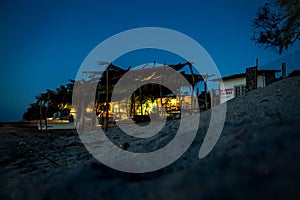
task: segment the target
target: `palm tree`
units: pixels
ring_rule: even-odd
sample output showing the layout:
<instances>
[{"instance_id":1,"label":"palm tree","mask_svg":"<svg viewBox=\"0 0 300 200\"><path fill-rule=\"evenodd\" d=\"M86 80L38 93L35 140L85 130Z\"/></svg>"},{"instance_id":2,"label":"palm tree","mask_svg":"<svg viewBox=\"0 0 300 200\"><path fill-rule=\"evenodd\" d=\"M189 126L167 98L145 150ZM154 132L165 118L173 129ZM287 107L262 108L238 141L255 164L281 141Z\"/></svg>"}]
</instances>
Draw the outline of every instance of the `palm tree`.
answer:
<instances>
[{"instance_id":1,"label":"palm tree","mask_svg":"<svg viewBox=\"0 0 300 200\"><path fill-rule=\"evenodd\" d=\"M53 101L55 94L55 92L49 89L47 89L45 93L43 93L40 95L36 97L37 101L36 104L39 105L40 109L40 127L42 127L42 120L44 117L45 123L45 127L47 131L47 120L49 107L52 106ZM44 109L44 113L43 111Z\"/></svg>"}]
</instances>

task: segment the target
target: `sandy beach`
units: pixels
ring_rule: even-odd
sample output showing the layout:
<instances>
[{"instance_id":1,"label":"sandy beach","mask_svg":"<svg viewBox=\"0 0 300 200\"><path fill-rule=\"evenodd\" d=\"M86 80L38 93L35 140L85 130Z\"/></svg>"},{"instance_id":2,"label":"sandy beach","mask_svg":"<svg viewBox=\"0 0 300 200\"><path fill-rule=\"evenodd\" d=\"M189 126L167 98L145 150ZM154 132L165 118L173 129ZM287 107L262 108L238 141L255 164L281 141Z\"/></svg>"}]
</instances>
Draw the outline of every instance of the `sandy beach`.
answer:
<instances>
[{"instance_id":1,"label":"sandy beach","mask_svg":"<svg viewBox=\"0 0 300 200\"><path fill-rule=\"evenodd\" d=\"M229 101L225 125L220 139L212 151L203 159L198 158L199 150L207 130L210 118L210 110L201 114L199 128L195 139L190 148L176 161L166 168L153 172L141 174L131 174L117 171L106 166L97 161L86 149L78 137L76 130L60 130L40 131L36 128L23 123L0 123L0 160L1 164L0 177L1 188L0 199L7 199L272 199L300 199L299 187L300 183L300 92L300 76L285 79L274 83L267 87L255 90ZM124 135L117 127L113 127L108 130L109 137L116 145L129 144L127 151L135 151L144 149L151 151L172 139L176 133L178 122L176 120L167 123L160 135L148 141L140 140Z\"/></svg>"}]
</instances>

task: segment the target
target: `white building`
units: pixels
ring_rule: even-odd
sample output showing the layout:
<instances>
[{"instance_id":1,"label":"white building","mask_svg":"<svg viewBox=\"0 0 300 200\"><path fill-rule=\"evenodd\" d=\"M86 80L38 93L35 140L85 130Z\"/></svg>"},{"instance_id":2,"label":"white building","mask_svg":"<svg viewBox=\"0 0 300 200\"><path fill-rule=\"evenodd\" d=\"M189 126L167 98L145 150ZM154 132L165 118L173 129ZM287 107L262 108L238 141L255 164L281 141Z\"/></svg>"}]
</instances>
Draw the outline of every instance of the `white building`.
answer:
<instances>
[{"instance_id":1,"label":"white building","mask_svg":"<svg viewBox=\"0 0 300 200\"><path fill-rule=\"evenodd\" d=\"M240 74L236 74L228 76L222 78L223 84L224 85L220 84L219 87L219 93L220 103L223 103L237 96L245 94L247 90L246 87L246 73L242 73ZM256 88L261 88L266 86L274 82L275 80L275 73L280 72L280 70L257 70L256 77ZM211 81L221 81L221 79L214 79Z\"/></svg>"}]
</instances>

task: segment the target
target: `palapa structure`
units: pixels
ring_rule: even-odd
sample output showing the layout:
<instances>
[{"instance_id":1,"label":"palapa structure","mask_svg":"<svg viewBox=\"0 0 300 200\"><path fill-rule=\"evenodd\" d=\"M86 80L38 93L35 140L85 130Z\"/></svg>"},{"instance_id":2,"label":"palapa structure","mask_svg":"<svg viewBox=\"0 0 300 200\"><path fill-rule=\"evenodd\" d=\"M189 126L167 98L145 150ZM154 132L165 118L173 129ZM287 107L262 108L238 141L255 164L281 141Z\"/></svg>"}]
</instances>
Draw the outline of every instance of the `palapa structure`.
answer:
<instances>
[{"instance_id":1,"label":"palapa structure","mask_svg":"<svg viewBox=\"0 0 300 200\"><path fill-rule=\"evenodd\" d=\"M112 93L115 86L118 82L131 68L123 69L111 63L109 64L104 72L88 72L90 79L98 80L98 84L96 98L95 110L101 124L107 126L108 122L115 120L116 113L118 113L119 118L125 118L129 116L137 121L141 121L148 120L150 112L155 113L161 116L164 115L168 117L176 116L180 115L180 109L187 108L193 110L193 105L198 99L199 92L197 88L197 95L194 97L195 88L199 82L204 82L203 78L200 74L196 74L193 69L191 62L160 66L155 68L167 69L170 68L177 71L186 79L188 84L180 86L191 88L191 94L186 93L179 97L174 95L174 93L167 88L159 84L147 84L140 87L134 91L129 99L118 99L114 102L112 102ZM159 78L165 80L167 79L172 80L172 84L177 81L172 77L163 77L159 74L154 73L150 68L144 68L140 69L134 69L130 71L140 72L145 77L149 76L153 79L157 79ZM182 70L182 69L187 66L190 72L190 74ZM139 80L141 77L136 76L134 80ZM103 76L99 77L100 73ZM122 93L122 90L117 92ZM164 108L165 112L162 111Z\"/></svg>"}]
</instances>

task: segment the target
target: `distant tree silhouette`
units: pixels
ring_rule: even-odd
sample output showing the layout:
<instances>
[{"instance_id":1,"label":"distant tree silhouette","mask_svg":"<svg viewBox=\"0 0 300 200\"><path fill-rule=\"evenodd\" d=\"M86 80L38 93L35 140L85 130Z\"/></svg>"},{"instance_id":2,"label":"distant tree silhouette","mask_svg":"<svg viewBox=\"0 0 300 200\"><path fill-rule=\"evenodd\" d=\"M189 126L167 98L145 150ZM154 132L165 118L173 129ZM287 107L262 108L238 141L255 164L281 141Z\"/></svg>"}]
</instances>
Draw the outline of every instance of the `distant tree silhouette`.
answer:
<instances>
[{"instance_id":1,"label":"distant tree silhouette","mask_svg":"<svg viewBox=\"0 0 300 200\"><path fill-rule=\"evenodd\" d=\"M38 104L36 103L32 103L24 114L23 117L23 119L30 120L40 119L39 118L40 108Z\"/></svg>"},{"instance_id":2,"label":"distant tree silhouette","mask_svg":"<svg viewBox=\"0 0 300 200\"><path fill-rule=\"evenodd\" d=\"M284 49L285 51L298 40L300 39L300 0L274 0L269 3L265 3L264 6L259 8L254 19L251 24L252 26L254 35L251 39L259 46L276 49L281 55Z\"/></svg>"},{"instance_id":3,"label":"distant tree silhouette","mask_svg":"<svg viewBox=\"0 0 300 200\"><path fill-rule=\"evenodd\" d=\"M54 113L58 112L59 110L64 117L68 118L68 116L70 112L72 101L72 93L74 82L73 80L69 80L69 83L65 85L61 85L60 87L53 91L54 90L47 89L46 92L36 96L36 102L31 104L27 110L23 115L23 119L26 120L44 120L48 117L52 117Z\"/></svg>"}]
</instances>

